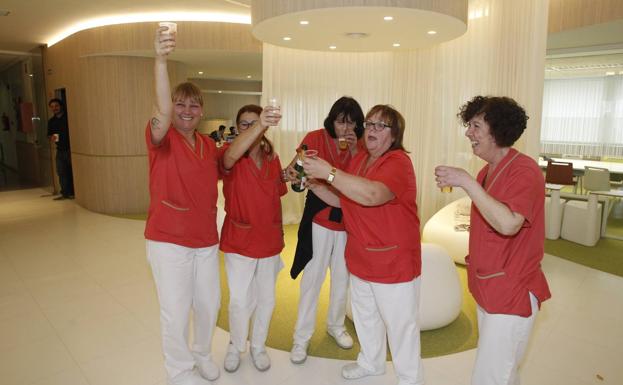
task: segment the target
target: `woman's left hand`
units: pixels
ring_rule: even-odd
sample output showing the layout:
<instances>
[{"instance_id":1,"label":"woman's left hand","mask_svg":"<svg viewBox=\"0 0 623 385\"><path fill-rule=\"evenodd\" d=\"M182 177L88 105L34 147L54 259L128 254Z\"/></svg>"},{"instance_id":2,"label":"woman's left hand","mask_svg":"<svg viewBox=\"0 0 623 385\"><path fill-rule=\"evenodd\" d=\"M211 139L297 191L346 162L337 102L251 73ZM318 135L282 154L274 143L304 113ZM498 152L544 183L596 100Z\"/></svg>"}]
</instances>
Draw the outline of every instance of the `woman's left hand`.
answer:
<instances>
[{"instance_id":1,"label":"woman's left hand","mask_svg":"<svg viewBox=\"0 0 623 385\"><path fill-rule=\"evenodd\" d=\"M306 175L310 178L318 179L322 180L326 180L332 168L332 166L326 161L316 156L312 157L304 157L303 165Z\"/></svg>"},{"instance_id":2,"label":"woman's left hand","mask_svg":"<svg viewBox=\"0 0 623 385\"><path fill-rule=\"evenodd\" d=\"M473 177L463 169L454 167L446 166L437 166L435 169L436 182L438 187L452 186L459 187L464 187L471 180L473 180Z\"/></svg>"},{"instance_id":3,"label":"woman's left hand","mask_svg":"<svg viewBox=\"0 0 623 385\"><path fill-rule=\"evenodd\" d=\"M259 123L263 128L267 128L270 126L277 126L280 121L282 116L278 107L266 106L260 115L260 119Z\"/></svg>"}]
</instances>

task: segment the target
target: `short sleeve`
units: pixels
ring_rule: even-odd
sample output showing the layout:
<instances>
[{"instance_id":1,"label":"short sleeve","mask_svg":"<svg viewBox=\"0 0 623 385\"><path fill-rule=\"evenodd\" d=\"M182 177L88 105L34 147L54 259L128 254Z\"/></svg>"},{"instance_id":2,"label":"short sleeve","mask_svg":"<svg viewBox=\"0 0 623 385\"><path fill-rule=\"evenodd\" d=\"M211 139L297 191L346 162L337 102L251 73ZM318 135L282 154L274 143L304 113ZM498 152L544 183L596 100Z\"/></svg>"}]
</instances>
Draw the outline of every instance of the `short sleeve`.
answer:
<instances>
[{"instance_id":1,"label":"short sleeve","mask_svg":"<svg viewBox=\"0 0 623 385\"><path fill-rule=\"evenodd\" d=\"M389 155L379 167L377 171L372 175L370 179L383 183L399 200L404 194L415 187L415 176L413 166L408 156L401 152L396 151Z\"/></svg>"},{"instance_id":2,"label":"short sleeve","mask_svg":"<svg viewBox=\"0 0 623 385\"><path fill-rule=\"evenodd\" d=\"M540 172L535 172L534 168L527 165L521 165L512 170L506 183L500 198L498 200L509 208L513 212L520 214L531 224L538 210L535 210L537 204L543 204L544 198L544 180Z\"/></svg>"}]
</instances>

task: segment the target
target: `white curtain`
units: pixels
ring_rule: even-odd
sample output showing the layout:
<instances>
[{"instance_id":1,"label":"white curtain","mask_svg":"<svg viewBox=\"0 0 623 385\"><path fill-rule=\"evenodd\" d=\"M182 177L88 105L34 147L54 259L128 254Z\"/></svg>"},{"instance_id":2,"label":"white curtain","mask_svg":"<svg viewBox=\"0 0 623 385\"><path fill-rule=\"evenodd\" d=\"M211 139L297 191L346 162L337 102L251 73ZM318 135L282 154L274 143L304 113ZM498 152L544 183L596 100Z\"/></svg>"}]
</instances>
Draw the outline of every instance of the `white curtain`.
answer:
<instances>
[{"instance_id":1,"label":"white curtain","mask_svg":"<svg viewBox=\"0 0 623 385\"><path fill-rule=\"evenodd\" d=\"M545 153L555 153L577 155L610 156L617 157L623 156L623 75L594 78L566 79L551 79L545 81L543 104L543 118L541 134L541 150Z\"/></svg>"},{"instance_id":2,"label":"white curtain","mask_svg":"<svg viewBox=\"0 0 623 385\"><path fill-rule=\"evenodd\" d=\"M388 103L396 107L406 118L405 147L409 150L416 172L418 187L418 206L422 224L443 205L463 195L459 188L450 194L441 194L435 185L433 172L435 165L448 164L464 167L473 174L484 164L471 155L471 149L456 115L459 106L475 95L506 95L514 98L525 107L530 117L528 128L515 147L534 157L539 153L539 133L542 99L548 1L530 0L515 2L504 0L470 0L470 19L467 33L459 38L429 49L372 53L345 53L306 51L283 48L264 44L263 58L263 104L272 96L280 100L283 116L282 125L269 133L284 164L294 157L294 150L306 132L320 128L333 102L342 95L350 95L358 100L365 112L375 104ZM297 223L302 215L303 194L289 193L284 200L284 222Z\"/></svg>"}]
</instances>

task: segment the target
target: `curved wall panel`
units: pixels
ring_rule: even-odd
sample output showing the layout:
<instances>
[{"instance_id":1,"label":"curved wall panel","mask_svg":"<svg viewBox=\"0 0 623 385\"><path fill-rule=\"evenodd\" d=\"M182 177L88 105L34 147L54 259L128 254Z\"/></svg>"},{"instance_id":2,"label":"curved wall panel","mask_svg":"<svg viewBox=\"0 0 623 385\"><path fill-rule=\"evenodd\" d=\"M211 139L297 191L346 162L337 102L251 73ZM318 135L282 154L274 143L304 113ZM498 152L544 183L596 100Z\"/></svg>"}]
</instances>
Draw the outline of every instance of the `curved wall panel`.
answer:
<instances>
[{"instance_id":1,"label":"curved wall panel","mask_svg":"<svg viewBox=\"0 0 623 385\"><path fill-rule=\"evenodd\" d=\"M46 85L48 97L53 97L55 89L65 88L66 92L77 203L93 211L112 214L127 214L145 212L148 206L148 168L147 153L144 141L144 130L153 108L154 93L153 86L153 59L146 57L153 52L153 40L156 23L138 23L103 27L82 31L44 50L44 64L46 71ZM261 52L261 45L252 38L249 25L221 23L179 22L177 50L218 50L248 52ZM170 60L169 67L172 85L185 80L185 65Z\"/></svg>"}]
</instances>

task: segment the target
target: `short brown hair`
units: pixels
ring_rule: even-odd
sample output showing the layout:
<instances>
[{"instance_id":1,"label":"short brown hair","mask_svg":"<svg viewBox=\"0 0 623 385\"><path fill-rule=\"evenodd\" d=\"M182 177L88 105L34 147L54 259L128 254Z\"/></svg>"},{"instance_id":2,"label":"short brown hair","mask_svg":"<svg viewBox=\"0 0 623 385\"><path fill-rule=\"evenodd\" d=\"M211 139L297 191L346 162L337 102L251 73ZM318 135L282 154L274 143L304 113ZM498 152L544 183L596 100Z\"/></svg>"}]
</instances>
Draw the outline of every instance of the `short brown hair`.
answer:
<instances>
[{"instance_id":1,"label":"short brown hair","mask_svg":"<svg viewBox=\"0 0 623 385\"><path fill-rule=\"evenodd\" d=\"M177 85L173 90L171 96L173 103L178 99L186 99L188 98L195 102L199 103L203 108L203 100L201 90L194 84L190 82L184 82Z\"/></svg>"},{"instance_id":2,"label":"short brown hair","mask_svg":"<svg viewBox=\"0 0 623 385\"><path fill-rule=\"evenodd\" d=\"M240 122L240 118L242 114L246 112L258 114L256 115L260 116L263 110L262 106L250 104L252 105L246 105L240 108L237 114L236 119L236 126ZM262 135L261 143L261 147L263 152L268 158L272 159L274 153L274 149L272 144L268 138L264 135Z\"/></svg>"},{"instance_id":3,"label":"short brown hair","mask_svg":"<svg viewBox=\"0 0 623 385\"><path fill-rule=\"evenodd\" d=\"M398 149L408 152L403 146L402 142L405 128L405 119L396 109L389 105L376 105L370 109L365 118L367 120L374 115L380 112L380 116L386 124L390 126L391 134L394 140L391 146L387 151Z\"/></svg>"}]
</instances>

